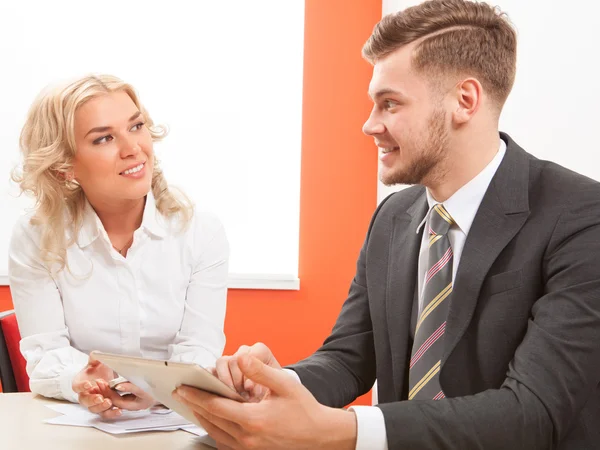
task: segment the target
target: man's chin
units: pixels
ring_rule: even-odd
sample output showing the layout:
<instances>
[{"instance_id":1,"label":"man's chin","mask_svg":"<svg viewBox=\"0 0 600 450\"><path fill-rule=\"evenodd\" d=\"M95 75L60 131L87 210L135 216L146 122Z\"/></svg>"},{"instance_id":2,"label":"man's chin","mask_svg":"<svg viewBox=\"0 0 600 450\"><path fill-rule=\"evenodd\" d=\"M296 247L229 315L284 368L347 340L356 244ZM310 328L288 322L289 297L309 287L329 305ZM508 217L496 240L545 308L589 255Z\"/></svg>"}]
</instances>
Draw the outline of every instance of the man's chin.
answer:
<instances>
[{"instance_id":1,"label":"man's chin","mask_svg":"<svg viewBox=\"0 0 600 450\"><path fill-rule=\"evenodd\" d=\"M415 184L410 181L410 177L409 177L404 174L400 173L380 172L379 177L381 183L388 187L397 185L402 184Z\"/></svg>"}]
</instances>

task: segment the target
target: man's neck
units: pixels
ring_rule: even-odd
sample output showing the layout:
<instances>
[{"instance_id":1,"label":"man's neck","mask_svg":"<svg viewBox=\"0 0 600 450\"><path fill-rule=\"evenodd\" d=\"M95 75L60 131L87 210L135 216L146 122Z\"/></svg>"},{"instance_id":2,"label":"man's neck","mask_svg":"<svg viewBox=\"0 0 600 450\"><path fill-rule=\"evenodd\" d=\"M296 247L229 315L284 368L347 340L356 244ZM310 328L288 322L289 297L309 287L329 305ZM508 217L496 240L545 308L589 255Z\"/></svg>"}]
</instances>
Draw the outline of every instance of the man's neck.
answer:
<instances>
[{"instance_id":1,"label":"man's neck","mask_svg":"<svg viewBox=\"0 0 600 450\"><path fill-rule=\"evenodd\" d=\"M499 136L498 131L492 133L482 134L475 136L472 135L465 139L460 140L453 144L453 148L449 153L445 166L441 171L439 178L433 177L435 179L427 180L423 183L428 189L433 198L438 202L444 202L462 187L478 175L492 160L497 153L500 145Z\"/></svg>"}]
</instances>

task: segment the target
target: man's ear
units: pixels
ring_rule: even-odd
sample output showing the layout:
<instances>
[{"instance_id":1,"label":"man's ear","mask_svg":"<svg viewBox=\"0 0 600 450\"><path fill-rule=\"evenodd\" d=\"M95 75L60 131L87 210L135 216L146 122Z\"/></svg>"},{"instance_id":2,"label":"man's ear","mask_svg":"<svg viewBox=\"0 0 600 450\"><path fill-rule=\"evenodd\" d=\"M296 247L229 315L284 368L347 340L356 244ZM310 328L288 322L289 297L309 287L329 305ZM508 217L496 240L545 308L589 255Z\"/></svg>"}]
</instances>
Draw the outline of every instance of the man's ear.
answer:
<instances>
[{"instance_id":1,"label":"man's ear","mask_svg":"<svg viewBox=\"0 0 600 450\"><path fill-rule=\"evenodd\" d=\"M474 116L481 106L483 93L483 89L481 83L475 78L466 78L456 85L455 92L457 103L456 109L453 113L453 119L456 124L463 124L469 121Z\"/></svg>"}]
</instances>

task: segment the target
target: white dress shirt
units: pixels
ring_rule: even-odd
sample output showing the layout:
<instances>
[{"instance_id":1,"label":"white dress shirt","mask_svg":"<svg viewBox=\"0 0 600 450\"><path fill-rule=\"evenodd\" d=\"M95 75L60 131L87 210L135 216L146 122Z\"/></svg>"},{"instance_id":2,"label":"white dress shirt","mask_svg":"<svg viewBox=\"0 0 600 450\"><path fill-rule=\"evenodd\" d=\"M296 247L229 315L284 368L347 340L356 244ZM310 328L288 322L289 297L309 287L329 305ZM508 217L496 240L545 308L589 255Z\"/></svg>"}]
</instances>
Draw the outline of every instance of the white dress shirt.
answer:
<instances>
[{"instance_id":1,"label":"white dress shirt","mask_svg":"<svg viewBox=\"0 0 600 450\"><path fill-rule=\"evenodd\" d=\"M448 237L453 250L453 282L456 275L464 244L478 209L490 183L504 157L506 150L506 144L500 138L499 151L488 165L475 177L462 187L447 200L442 203L457 224L448 231ZM380 408L370 406L354 406L350 408L356 414L357 426L357 439L356 450L388 450L386 428L383 414ZM423 233L418 262L418 289L420 294L424 284L428 259L428 234ZM418 229L417 234L428 220L432 209L438 203L427 189L426 193L429 209ZM293 370L285 369L289 374L293 376L300 382L299 376ZM419 313L422 308L421 295L419 295Z\"/></svg>"},{"instance_id":2,"label":"white dress shirt","mask_svg":"<svg viewBox=\"0 0 600 450\"><path fill-rule=\"evenodd\" d=\"M134 240L125 258L113 248L101 222L92 207L87 204L82 225L75 243L66 250L69 268L52 275L40 257L40 229L29 222L31 214L22 217L14 228L9 250L9 276L11 292L22 338L20 347L26 361L31 390L46 397L61 398L76 402L78 397L71 388L73 377L88 363L88 354L92 350L182 362L193 362L203 366L212 366L221 355L226 341L223 330L226 304L229 248L223 226L215 216L197 210L185 231L177 231L175 220L168 220L157 211L153 195L148 194L146 201L141 227L134 232Z\"/></svg>"}]
</instances>

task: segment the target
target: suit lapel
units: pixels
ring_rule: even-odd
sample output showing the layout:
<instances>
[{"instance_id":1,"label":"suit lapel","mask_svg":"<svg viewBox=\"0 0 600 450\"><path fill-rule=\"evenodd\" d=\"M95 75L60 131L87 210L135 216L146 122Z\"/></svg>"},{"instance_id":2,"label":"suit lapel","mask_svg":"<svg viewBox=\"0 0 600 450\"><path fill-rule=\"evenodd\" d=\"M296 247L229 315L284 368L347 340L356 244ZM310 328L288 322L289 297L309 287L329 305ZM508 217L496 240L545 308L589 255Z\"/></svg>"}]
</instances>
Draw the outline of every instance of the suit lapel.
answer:
<instances>
[{"instance_id":1,"label":"suit lapel","mask_svg":"<svg viewBox=\"0 0 600 450\"><path fill-rule=\"evenodd\" d=\"M405 378L409 340L411 315L417 277L418 257L422 233L417 234L417 229L427 211L427 202L424 188L419 193L414 203L404 212L393 217L393 231L391 235L386 290L386 305L392 362L394 378L395 400L401 399Z\"/></svg>"},{"instance_id":2,"label":"suit lapel","mask_svg":"<svg viewBox=\"0 0 600 450\"><path fill-rule=\"evenodd\" d=\"M480 290L490 268L501 252L523 226L529 214L528 192L529 174L529 166L528 155L507 135L501 133L501 137L507 142L507 151L484 197L475 217L462 253L453 288L446 327L445 348L442 364L443 366L464 334L471 320L477 303Z\"/></svg>"}]
</instances>

